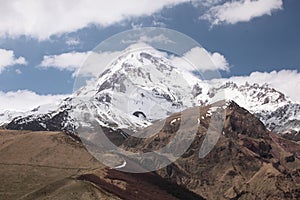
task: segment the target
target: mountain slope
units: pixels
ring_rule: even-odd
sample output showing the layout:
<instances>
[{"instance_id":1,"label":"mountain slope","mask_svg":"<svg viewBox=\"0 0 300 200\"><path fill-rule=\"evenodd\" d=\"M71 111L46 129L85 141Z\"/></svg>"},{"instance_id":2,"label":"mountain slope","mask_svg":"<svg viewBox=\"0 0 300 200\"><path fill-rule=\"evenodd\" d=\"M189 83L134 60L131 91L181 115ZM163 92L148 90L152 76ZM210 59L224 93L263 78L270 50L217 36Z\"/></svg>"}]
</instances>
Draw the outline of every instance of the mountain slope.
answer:
<instances>
[{"instance_id":1,"label":"mountain slope","mask_svg":"<svg viewBox=\"0 0 300 200\"><path fill-rule=\"evenodd\" d=\"M43 199L47 198L56 199L95 199L99 198L108 199L225 199L300 199L300 144L284 139L279 136L268 131L260 120L243 108L232 102L227 102L226 115L223 130L215 146L208 155L203 158L199 158L199 152L208 130L209 126L215 126L209 122L216 111L215 104L195 108L201 119L197 129L197 135L189 148L177 161L154 173L138 174L126 173L107 168L93 158L83 147L80 143L60 132L0 131L2 142L0 149L1 168L0 173L2 178L0 191L1 199ZM182 115L174 114L165 120L166 122L160 131L152 137L144 139L130 136L124 140L121 145L126 150L146 152L160 148L174 137L180 125ZM185 115L186 120L198 120L193 116ZM154 122L152 126L160 126L160 122Z\"/></svg>"},{"instance_id":2,"label":"mountain slope","mask_svg":"<svg viewBox=\"0 0 300 200\"><path fill-rule=\"evenodd\" d=\"M211 152L205 158L199 158L199 153L202 144L207 133L210 116L205 113L214 111L209 111L211 106L200 108L200 115L203 117L198 129L197 136L185 154L181 156L178 160L167 167L156 172L164 178L183 186L208 199L300 199L300 146L296 143L282 138L268 131L263 124L255 116L239 106L235 103L231 101L226 110L226 120L223 128L223 132ZM176 134L176 128L171 128L175 124L167 123L161 131L157 134L160 142L157 142L157 135L151 138L143 139L129 138L124 141L123 148L137 152L147 152L155 150L167 144L170 139ZM179 117L174 115L166 121L171 123L173 119ZM180 121L176 121L175 126L180 126Z\"/></svg>"},{"instance_id":3,"label":"mountain slope","mask_svg":"<svg viewBox=\"0 0 300 200\"><path fill-rule=\"evenodd\" d=\"M113 200L123 199L132 200L136 200L143 199L147 200L174 199L183 199L183 197L191 199L203 199L202 197L174 183L170 183L153 173L145 174L130 174L117 171L106 167L91 156L83 146L62 132L40 132L0 130L1 145L0 148L0 199L11 200L19 199L22 200L40 200L44 199L59 200L71 200L75 199L92 200L100 199Z\"/></svg>"}]
</instances>

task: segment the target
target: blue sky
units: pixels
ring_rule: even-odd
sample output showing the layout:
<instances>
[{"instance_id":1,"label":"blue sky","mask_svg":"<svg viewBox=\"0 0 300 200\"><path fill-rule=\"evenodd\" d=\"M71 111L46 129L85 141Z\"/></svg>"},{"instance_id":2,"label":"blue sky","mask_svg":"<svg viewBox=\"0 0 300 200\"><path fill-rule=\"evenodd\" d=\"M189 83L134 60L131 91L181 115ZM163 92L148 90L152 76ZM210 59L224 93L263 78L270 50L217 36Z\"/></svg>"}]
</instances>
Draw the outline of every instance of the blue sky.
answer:
<instances>
[{"instance_id":1,"label":"blue sky","mask_svg":"<svg viewBox=\"0 0 300 200\"><path fill-rule=\"evenodd\" d=\"M223 56L229 68L228 71L220 71L224 78L235 76L249 76L253 72L269 73L275 70L278 77L285 81L284 77L279 77L278 73L282 70L288 70L287 77L299 77L300 51L300 0L243 0L237 1L211 0L197 1L175 0L153 1L148 0L108 1L77 1L78 5L74 5L73 1L41 1L37 4L34 0L25 1L13 0L6 0L0 8L1 17L0 30L0 60L0 95L4 96L9 92L21 90L26 90L42 95L71 94L74 81L73 73L77 66L65 63L60 66L48 66L40 67L46 56L54 59L54 55L82 53L90 51L100 42L117 33L137 27L164 27L176 30L185 34L199 42L208 51Z\"/></svg>"}]
</instances>

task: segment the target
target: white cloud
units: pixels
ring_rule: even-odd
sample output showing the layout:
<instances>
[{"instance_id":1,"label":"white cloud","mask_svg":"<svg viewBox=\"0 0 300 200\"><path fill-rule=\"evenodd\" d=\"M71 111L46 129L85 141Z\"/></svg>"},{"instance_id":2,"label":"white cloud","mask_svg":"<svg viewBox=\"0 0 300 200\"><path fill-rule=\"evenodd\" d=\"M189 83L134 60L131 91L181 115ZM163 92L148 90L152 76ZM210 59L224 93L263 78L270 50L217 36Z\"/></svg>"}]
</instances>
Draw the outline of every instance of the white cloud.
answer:
<instances>
[{"instance_id":1,"label":"white cloud","mask_svg":"<svg viewBox=\"0 0 300 200\"><path fill-rule=\"evenodd\" d=\"M177 43L173 41L164 35L162 34L158 35L152 37L146 36L141 36L139 39L135 40L124 40L120 41L124 44L128 44L141 43L146 43L150 44L155 43L159 43L170 44L170 43L174 44Z\"/></svg>"},{"instance_id":2,"label":"white cloud","mask_svg":"<svg viewBox=\"0 0 300 200\"><path fill-rule=\"evenodd\" d=\"M196 0L192 0L192 4L196 7L202 6L207 7L212 7L212 6L220 3L225 0L200 0L202 1Z\"/></svg>"},{"instance_id":3,"label":"white cloud","mask_svg":"<svg viewBox=\"0 0 300 200\"><path fill-rule=\"evenodd\" d=\"M54 104L59 102L64 98L65 98L70 95L41 95L37 94L34 92L26 90L18 90L20 91L16 91L4 92L0 91L0 103L1 101L0 107L0 111L7 111L5 110L11 111L15 111L22 112L31 110L41 105L46 104Z\"/></svg>"},{"instance_id":4,"label":"white cloud","mask_svg":"<svg viewBox=\"0 0 300 200\"><path fill-rule=\"evenodd\" d=\"M26 65L27 63L26 59L24 57L20 57L16 58L13 51L12 50L0 49L0 73L6 68L10 66L16 65L17 64L22 65Z\"/></svg>"},{"instance_id":5,"label":"white cloud","mask_svg":"<svg viewBox=\"0 0 300 200\"><path fill-rule=\"evenodd\" d=\"M189 2L189 0L161 0L157 1L147 0L132 0L128 1L120 0L75 0L38 0L1 0L0 15L1 20L0 29L0 36L16 36L25 35L41 39L46 39L52 35L76 31L89 25L94 24L102 26L108 26L120 22L125 19L142 16L149 15L159 11L165 7L170 7L185 2Z\"/></svg>"},{"instance_id":6,"label":"white cloud","mask_svg":"<svg viewBox=\"0 0 300 200\"><path fill-rule=\"evenodd\" d=\"M234 0L236 1L231 1L220 5L212 6L204 15L199 18L204 19L209 21L212 25L216 25L224 23L227 24L234 24L240 22L245 22L249 21L254 18L263 16L264 15L271 15L273 11L282 9L283 1L281 0L244 0L240 1Z\"/></svg>"},{"instance_id":7,"label":"white cloud","mask_svg":"<svg viewBox=\"0 0 300 200\"><path fill-rule=\"evenodd\" d=\"M253 84L254 83L262 84L266 83L290 97L292 100L300 102L300 92L299 94L300 86L300 73L296 70L282 70L280 71L273 71L269 73L267 72L254 72L252 73L248 76L240 76L232 77L228 79L224 79L226 82L226 80L235 82L238 84L243 84L246 82Z\"/></svg>"},{"instance_id":8,"label":"white cloud","mask_svg":"<svg viewBox=\"0 0 300 200\"><path fill-rule=\"evenodd\" d=\"M75 75L79 73L82 76L90 75L91 76L98 77L109 65L110 64L122 54L123 53L119 51L116 51L112 52L98 52L100 53L92 52L90 53L87 60L86 59L82 67L73 74Z\"/></svg>"},{"instance_id":9,"label":"white cloud","mask_svg":"<svg viewBox=\"0 0 300 200\"><path fill-rule=\"evenodd\" d=\"M189 71L198 70L202 72L220 70L229 71L229 65L225 57L221 54L217 52L212 53L207 51L204 48L196 47L189 51L184 54L183 57L174 57L172 58L172 62L175 66ZM190 63L189 65L186 63Z\"/></svg>"},{"instance_id":10,"label":"white cloud","mask_svg":"<svg viewBox=\"0 0 300 200\"><path fill-rule=\"evenodd\" d=\"M22 74L22 71L20 69L16 69L15 72L18 74Z\"/></svg>"},{"instance_id":11,"label":"white cloud","mask_svg":"<svg viewBox=\"0 0 300 200\"><path fill-rule=\"evenodd\" d=\"M67 39L65 43L70 46L75 46L80 44L80 40L77 38L67 38Z\"/></svg>"},{"instance_id":12,"label":"white cloud","mask_svg":"<svg viewBox=\"0 0 300 200\"><path fill-rule=\"evenodd\" d=\"M148 50L165 57L169 57L166 53L158 51L154 49L150 46L144 43L135 43L129 45L124 51L104 52L97 53L95 52L73 52L65 53L58 55L49 55L44 57L39 67L44 69L49 68L56 68L60 70L66 70L74 72L73 76L80 74L84 76L91 75L95 77L99 76L112 62L127 51L132 51L138 49L143 49L147 48ZM229 71L229 65L225 57L221 54L217 52L212 53L208 52L203 48L195 47L189 51L184 54L183 57L175 57L173 56L170 58L173 65L176 67L190 71L196 70L205 71L213 71L218 70ZM163 40L166 41L166 38L159 36L158 37L148 38L142 38L143 41L149 40L154 41L159 41ZM127 40L122 42L132 43L136 41ZM168 43L173 41L167 41ZM195 66L191 65L194 64Z\"/></svg>"},{"instance_id":13,"label":"white cloud","mask_svg":"<svg viewBox=\"0 0 300 200\"><path fill-rule=\"evenodd\" d=\"M109 52L97 53L89 51L90 52L73 52L65 53L58 55L54 55L44 56L44 57L39 67L44 69L49 68L56 68L60 70L66 70L74 72L73 77L79 73L84 76L91 75L96 77L105 70L105 69L113 60L119 56L121 52L115 51L117 52Z\"/></svg>"},{"instance_id":14,"label":"white cloud","mask_svg":"<svg viewBox=\"0 0 300 200\"><path fill-rule=\"evenodd\" d=\"M90 52L68 52L70 53L65 53L58 55L50 55L44 56L42 61L39 67L43 68L47 68L52 67L62 70L74 71L82 66L83 63L87 57L89 53Z\"/></svg>"}]
</instances>

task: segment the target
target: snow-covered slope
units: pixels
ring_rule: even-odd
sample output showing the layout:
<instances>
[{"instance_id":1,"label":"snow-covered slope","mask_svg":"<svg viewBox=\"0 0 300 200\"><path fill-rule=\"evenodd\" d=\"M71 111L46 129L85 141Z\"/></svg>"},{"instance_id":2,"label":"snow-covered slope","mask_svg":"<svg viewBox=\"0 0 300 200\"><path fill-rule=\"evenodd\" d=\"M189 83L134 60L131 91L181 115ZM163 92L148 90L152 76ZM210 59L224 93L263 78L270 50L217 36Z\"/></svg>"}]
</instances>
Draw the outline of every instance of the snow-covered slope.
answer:
<instances>
[{"instance_id":1,"label":"snow-covered slope","mask_svg":"<svg viewBox=\"0 0 300 200\"><path fill-rule=\"evenodd\" d=\"M282 134L287 133L299 134L300 126L300 103L292 101L282 93L271 87L267 84L262 85L245 83L245 84L238 85L232 82L227 82L219 86L210 88L210 97L221 92L225 92L226 99L229 99L234 101L241 106L245 108L258 117L271 131ZM199 99L206 99L208 98L203 96Z\"/></svg>"},{"instance_id":2,"label":"snow-covered slope","mask_svg":"<svg viewBox=\"0 0 300 200\"><path fill-rule=\"evenodd\" d=\"M27 129L41 129L45 128L51 130L58 128L69 131L76 129L78 120L82 118L83 111L91 113L96 117L101 126L105 126L119 129L124 128L133 130L150 125L152 121L164 118L171 114L196 105L193 94L188 91L192 91L192 83L199 80L191 74L181 71L170 64L169 60L163 57L160 52L152 49L146 51L131 51L121 56L105 70L101 76L95 80L89 81L87 85L78 90L73 96L64 100L56 111L36 115L31 113L24 117L24 115L16 118L6 127L10 128ZM49 122L53 117L58 121L56 126Z\"/></svg>"},{"instance_id":3,"label":"snow-covered slope","mask_svg":"<svg viewBox=\"0 0 300 200\"><path fill-rule=\"evenodd\" d=\"M59 108L60 104L61 103L56 101L50 104L44 104L37 107L31 110L27 111L19 111L5 110L1 112L0 113L0 126L3 125L4 125L12 121L14 118L22 116L31 116L29 115L36 116L41 115L55 111Z\"/></svg>"},{"instance_id":4,"label":"snow-covered slope","mask_svg":"<svg viewBox=\"0 0 300 200\"><path fill-rule=\"evenodd\" d=\"M101 126L117 129L128 129L135 130L150 125L152 121L164 118L172 113L177 112L189 107L200 105L205 105L225 98L233 100L240 105L258 116L266 124L268 128L276 132L281 133L287 130L295 130L299 131L299 121L300 119L299 104L291 101L282 93L267 85L250 84L238 85L232 82L221 82L218 80L207 81L201 80L191 73L183 70L179 67L173 66L172 62L165 57L161 52L148 48L147 50L133 51L129 50L112 63L98 78L91 80L70 97L62 101L58 108L49 110L41 107L34 112L23 113L18 117L14 118L7 127L13 129L54 130L62 130L74 132L78 126L78 120L81 120L84 112L88 112L93 114ZM15 113L13 114L6 114L2 118L10 119L21 113Z\"/></svg>"},{"instance_id":5,"label":"snow-covered slope","mask_svg":"<svg viewBox=\"0 0 300 200\"><path fill-rule=\"evenodd\" d=\"M300 104L294 103L288 103L272 111L270 110L263 110L262 112L258 113L257 114L257 115L265 124L269 129L277 133L288 134L292 134L296 136L299 135L300 131Z\"/></svg>"}]
</instances>

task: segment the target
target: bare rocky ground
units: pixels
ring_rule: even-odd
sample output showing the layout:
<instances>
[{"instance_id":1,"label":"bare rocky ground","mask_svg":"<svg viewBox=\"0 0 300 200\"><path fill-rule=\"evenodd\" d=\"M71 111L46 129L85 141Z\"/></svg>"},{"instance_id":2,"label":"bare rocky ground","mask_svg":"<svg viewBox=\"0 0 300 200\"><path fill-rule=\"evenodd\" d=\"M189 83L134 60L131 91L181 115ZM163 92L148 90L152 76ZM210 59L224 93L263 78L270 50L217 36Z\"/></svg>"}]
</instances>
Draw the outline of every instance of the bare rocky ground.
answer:
<instances>
[{"instance_id":1,"label":"bare rocky ground","mask_svg":"<svg viewBox=\"0 0 300 200\"><path fill-rule=\"evenodd\" d=\"M60 132L40 132L0 130L1 145L0 146L0 200L7 200L74 200L78 199L87 200L126 199L130 200L139 199L184 199L185 197L189 199L202 199L200 196L186 189L175 184L171 184L154 173L142 174L132 174L120 172L112 169L108 169L90 155L82 145L65 134Z\"/></svg>"}]
</instances>

